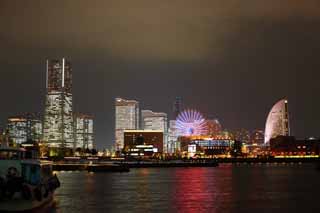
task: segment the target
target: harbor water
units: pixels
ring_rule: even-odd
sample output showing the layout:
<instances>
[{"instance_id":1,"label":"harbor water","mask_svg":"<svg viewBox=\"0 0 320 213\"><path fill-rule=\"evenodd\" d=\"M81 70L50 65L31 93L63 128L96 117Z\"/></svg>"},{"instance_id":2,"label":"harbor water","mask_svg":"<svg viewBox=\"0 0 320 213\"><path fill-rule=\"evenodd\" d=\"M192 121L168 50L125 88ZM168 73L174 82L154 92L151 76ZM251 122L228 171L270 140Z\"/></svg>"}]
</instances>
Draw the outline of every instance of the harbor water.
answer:
<instances>
[{"instance_id":1,"label":"harbor water","mask_svg":"<svg viewBox=\"0 0 320 213\"><path fill-rule=\"evenodd\" d=\"M64 212L68 213L77 212L184 212L260 212L320 212L320 172L311 164L296 164L259 164L249 165L243 164L239 165L223 164L215 168L146 168L132 169L127 173L90 173L85 171L79 172L58 172L57 174L61 182L61 187L55 192L55 200L52 206L41 210L41 212Z\"/></svg>"}]
</instances>

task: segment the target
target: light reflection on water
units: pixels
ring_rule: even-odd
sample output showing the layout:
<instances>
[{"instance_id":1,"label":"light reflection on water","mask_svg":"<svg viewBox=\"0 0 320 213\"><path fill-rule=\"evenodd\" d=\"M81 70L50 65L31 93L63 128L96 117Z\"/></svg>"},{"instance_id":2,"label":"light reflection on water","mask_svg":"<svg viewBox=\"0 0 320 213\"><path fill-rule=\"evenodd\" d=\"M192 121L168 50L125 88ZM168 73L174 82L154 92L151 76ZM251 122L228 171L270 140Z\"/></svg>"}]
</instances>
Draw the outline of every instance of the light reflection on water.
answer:
<instances>
[{"instance_id":1,"label":"light reflection on water","mask_svg":"<svg viewBox=\"0 0 320 213\"><path fill-rule=\"evenodd\" d=\"M240 165L225 164L215 168L165 168L133 169L128 173L98 173L76 172L61 172L57 174L61 182L61 187L56 191L55 204L48 212L138 212L200 212L274 212L296 212L300 211L309 212L319 212L320 208L318 196L320 185L320 172L316 171L312 165Z\"/></svg>"}]
</instances>

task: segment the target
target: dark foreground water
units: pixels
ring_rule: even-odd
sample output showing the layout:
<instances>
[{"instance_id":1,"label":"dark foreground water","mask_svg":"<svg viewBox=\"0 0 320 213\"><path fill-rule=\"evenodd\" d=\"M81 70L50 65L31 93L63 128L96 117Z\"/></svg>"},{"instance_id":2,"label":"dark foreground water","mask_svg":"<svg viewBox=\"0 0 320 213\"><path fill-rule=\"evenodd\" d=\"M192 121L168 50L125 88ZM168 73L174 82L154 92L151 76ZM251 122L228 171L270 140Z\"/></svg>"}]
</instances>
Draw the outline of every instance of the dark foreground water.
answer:
<instances>
[{"instance_id":1,"label":"dark foreground water","mask_svg":"<svg viewBox=\"0 0 320 213\"><path fill-rule=\"evenodd\" d=\"M56 192L55 203L49 212L140 212L144 213L151 212L251 212L259 213L264 212L320 212L320 172L315 170L314 166L309 164L295 165L288 164L284 165L230 165L221 165L216 168L161 168L133 169L128 173L103 173L71 172L58 172L62 185Z\"/></svg>"}]
</instances>

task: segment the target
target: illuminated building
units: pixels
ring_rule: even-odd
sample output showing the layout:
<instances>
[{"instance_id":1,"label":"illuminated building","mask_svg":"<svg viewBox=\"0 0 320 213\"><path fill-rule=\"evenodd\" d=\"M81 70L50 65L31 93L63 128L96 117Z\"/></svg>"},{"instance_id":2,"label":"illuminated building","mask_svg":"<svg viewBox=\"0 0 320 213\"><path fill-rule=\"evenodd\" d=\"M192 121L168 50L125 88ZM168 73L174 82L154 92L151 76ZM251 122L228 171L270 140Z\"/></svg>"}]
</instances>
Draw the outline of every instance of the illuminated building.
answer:
<instances>
[{"instance_id":1,"label":"illuminated building","mask_svg":"<svg viewBox=\"0 0 320 213\"><path fill-rule=\"evenodd\" d=\"M40 141L42 138L42 123L38 115L25 113L27 114L22 115L9 117L7 123L7 130L9 135L9 139L15 143L19 144L24 143L28 141Z\"/></svg>"},{"instance_id":2,"label":"illuminated building","mask_svg":"<svg viewBox=\"0 0 320 213\"><path fill-rule=\"evenodd\" d=\"M176 126L179 131L180 136L187 136L202 135L206 135L208 134L208 130L206 121L202 115L198 111L194 110L183 110L178 116L176 120Z\"/></svg>"},{"instance_id":3,"label":"illuminated building","mask_svg":"<svg viewBox=\"0 0 320 213\"><path fill-rule=\"evenodd\" d=\"M240 129L240 130L235 131L233 136L235 140L240 141L247 144L250 142L250 132L248 130L244 129Z\"/></svg>"},{"instance_id":4,"label":"illuminated building","mask_svg":"<svg viewBox=\"0 0 320 213\"><path fill-rule=\"evenodd\" d=\"M265 130L265 138L264 142L269 144L270 139L279 136L289 136L290 134L289 121L288 104L288 100L280 100L274 105L269 113L266 123Z\"/></svg>"},{"instance_id":5,"label":"illuminated building","mask_svg":"<svg viewBox=\"0 0 320 213\"><path fill-rule=\"evenodd\" d=\"M93 116L82 114L75 114L74 118L75 124L76 146L75 144L76 149L77 148L88 149L93 149L94 145L94 139L93 120Z\"/></svg>"},{"instance_id":6,"label":"illuminated building","mask_svg":"<svg viewBox=\"0 0 320 213\"><path fill-rule=\"evenodd\" d=\"M141 110L141 126L143 130L160 130L163 132L164 140L164 153L168 152L167 151L168 130L167 123L167 115L166 113L158 112L154 112L150 110Z\"/></svg>"},{"instance_id":7,"label":"illuminated building","mask_svg":"<svg viewBox=\"0 0 320 213\"><path fill-rule=\"evenodd\" d=\"M255 144L260 145L264 143L264 134L263 130L254 130L251 135L250 138L250 144Z\"/></svg>"},{"instance_id":8,"label":"illuminated building","mask_svg":"<svg viewBox=\"0 0 320 213\"><path fill-rule=\"evenodd\" d=\"M163 151L163 131L159 130L124 130L124 152L130 154L131 152L135 153L138 152L142 152L143 155L147 154L143 152L147 152L149 154L158 153L162 153Z\"/></svg>"},{"instance_id":9,"label":"illuminated building","mask_svg":"<svg viewBox=\"0 0 320 213\"><path fill-rule=\"evenodd\" d=\"M208 135L212 136L213 137L214 137L220 134L222 130L222 127L218 119L213 119L211 120L207 120Z\"/></svg>"},{"instance_id":10,"label":"illuminated building","mask_svg":"<svg viewBox=\"0 0 320 213\"><path fill-rule=\"evenodd\" d=\"M196 151L197 153L201 153L206 156L230 156L235 142L233 139L213 138L205 136L192 136L188 137L184 136L179 138L181 142L181 150L187 152L191 149L193 150L193 155L195 154L194 151L194 146L192 147L191 145L195 145L196 147Z\"/></svg>"},{"instance_id":11,"label":"illuminated building","mask_svg":"<svg viewBox=\"0 0 320 213\"><path fill-rule=\"evenodd\" d=\"M297 140L295 137L291 136L277 136L277 137L270 139L270 147L271 155L281 157L317 157L319 156L320 146L320 140L316 139Z\"/></svg>"},{"instance_id":12,"label":"illuminated building","mask_svg":"<svg viewBox=\"0 0 320 213\"><path fill-rule=\"evenodd\" d=\"M182 135L179 133L179 129L176 126L176 120L171 120L169 121L168 138L167 153L173 154L176 153L180 152L180 141L178 139L179 135Z\"/></svg>"},{"instance_id":13,"label":"illuminated building","mask_svg":"<svg viewBox=\"0 0 320 213\"><path fill-rule=\"evenodd\" d=\"M115 101L115 146L117 150L122 150L124 146L124 130L135 130L139 129L139 102L134 100L127 100L120 98L116 98Z\"/></svg>"},{"instance_id":14,"label":"illuminated building","mask_svg":"<svg viewBox=\"0 0 320 213\"><path fill-rule=\"evenodd\" d=\"M45 107L44 124L44 131L43 129L44 140L48 145L49 147L62 148L74 148L75 143L74 130L73 118L72 101L72 70L70 62L64 59L60 60L47 60L46 69L46 88L47 90Z\"/></svg>"}]
</instances>

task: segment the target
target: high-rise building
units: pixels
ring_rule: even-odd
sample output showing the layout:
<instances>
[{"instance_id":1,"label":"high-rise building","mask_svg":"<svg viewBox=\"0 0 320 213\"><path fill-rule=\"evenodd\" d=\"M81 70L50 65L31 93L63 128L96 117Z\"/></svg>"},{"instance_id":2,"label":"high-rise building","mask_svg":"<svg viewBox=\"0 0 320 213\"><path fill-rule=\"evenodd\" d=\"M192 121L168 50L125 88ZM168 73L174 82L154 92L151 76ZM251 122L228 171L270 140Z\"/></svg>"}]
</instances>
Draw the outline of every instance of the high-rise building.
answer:
<instances>
[{"instance_id":1,"label":"high-rise building","mask_svg":"<svg viewBox=\"0 0 320 213\"><path fill-rule=\"evenodd\" d=\"M278 136L290 136L289 118L288 107L288 101L284 99L279 101L272 107L272 108L268 115L265 128L265 138L264 142L269 144L270 140L270 139L274 138Z\"/></svg>"},{"instance_id":2,"label":"high-rise building","mask_svg":"<svg viewBox=\"0 0 320 213\"><path fill-rule=\"evenodd\" d=\"M168 153L172 154L176 153L180 151L180 142L178 140L179 135L182 135L179 133L179 129L178 129L176 124L176 120L170 120L169 123L168 135L167 150Z\"/></svg>"},{"instance_id":3,"label":"high-rise building","mask_svg":"<svg viewBox=\"0 0 320 213\"><path fill-rule=\"evenodd\" d=\"M142 129L147 130L163 130L165 133L167 130L167 114L162 112L154 112L150 110L141 110L141 125Z\"/></svg>"},{"instance_id":4,"label":"high-rise building","mask_svg":"<svg viewBox=\"0 0 320 213\"><path fill-rule=\"evenodd\" d=\"M43 133L44 137L44 141L48 144L49 147L60 148L74 148L75 142L74 128L73 121L72 98L72 68L70 62L64 59L58 60L47 60L46 69L46 86L47 92L46 97Z\"/></svg>"},{"instance_id":5,"label":"high-rise building","mask_svg":"<svg viewBox=\"0 0 320 213\"><path fill-rule=\"evenodd\" d=\"M167 147L168 135L167 114L162 112L154 112L150 110L141 110L141 126L143 130L161 130L163 133L163 143L164 147L163 148L163 152L166 153L167 151Z\"/></svg>"},{"instance_id":6,"label":"high-rise building","mask_svg":"<svg viewBox=\"0 0 320 213\"><path fill-rule=\"evenodd\" d=\"M9 117L7 123L7 128L9 136L9 139L15 143L19 144L24 143L28 141L34 141L39 142L42 138L42 123L38 115L26 113L26 114L15 116Z\"/></svg>"},{"instance_id":7,"label":"high-rise building","mask_svg":"<svg viewBox=\"0 0 320 213\"><path fill-rule=\"evenodd\" d=\"M116 98L115 101L115 146L117 150L122 150L124 146L124 130L135 130L139 129L139 102L134 100L127 100L120 98Z\"/></svg>"},{"instance_id":8,"label":"high-rise building","mask_svg":"<svg viewBox=\"0 0 320 213\"><path fill-rule=\"evenodd\" d=\"M93 149L94 145L94 139L93 120L93 116L88 115L84 114L75 114L74 118L75 124L76 143L75 147L77 148L88 149Z\"/></svg>"},{"instance_id":9,"label":"high-rise building","mask_svg":"<svg viewBox=\"0 0 320 213\"><path fill-rule=\"evenodd\" d=\"M182 108L182 98L180 97L176 97L173 107L174 120L175 119L176 119L180 113L183 109Z\"/></svg>"}]
</instances>

